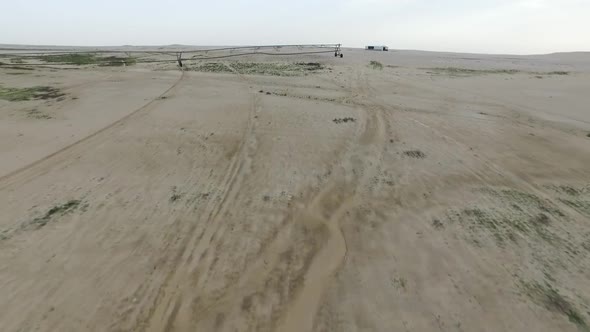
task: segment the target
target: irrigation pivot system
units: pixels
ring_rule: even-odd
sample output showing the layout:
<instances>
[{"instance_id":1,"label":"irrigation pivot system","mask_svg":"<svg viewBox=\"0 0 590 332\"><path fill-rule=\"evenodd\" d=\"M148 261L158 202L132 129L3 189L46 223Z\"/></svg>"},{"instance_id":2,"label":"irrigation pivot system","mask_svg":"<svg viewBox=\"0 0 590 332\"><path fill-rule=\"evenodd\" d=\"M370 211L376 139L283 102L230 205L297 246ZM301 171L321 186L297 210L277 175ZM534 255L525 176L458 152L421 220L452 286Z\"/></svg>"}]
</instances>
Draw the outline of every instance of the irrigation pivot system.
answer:
<instances>
[{"instance_id":1,"label":"irrigation pivot system","mask_svg":"<svg viewBox=\"0 0 590 332\"><path fill-rule=\"evenodd\" d=\"M139 63L176 63L182 68L185 62L239 57L251 55L290 56L312 54L333 53L335 57L343 57L341 44L299 44L297 45L270 45L211 48L199 48L187 46L148 47L94 48L87 47L71 48L62 47L48 48L0 48L0 68L72 66L90 65L109 66L122 66Z\"/></svg>"}]
</instances>

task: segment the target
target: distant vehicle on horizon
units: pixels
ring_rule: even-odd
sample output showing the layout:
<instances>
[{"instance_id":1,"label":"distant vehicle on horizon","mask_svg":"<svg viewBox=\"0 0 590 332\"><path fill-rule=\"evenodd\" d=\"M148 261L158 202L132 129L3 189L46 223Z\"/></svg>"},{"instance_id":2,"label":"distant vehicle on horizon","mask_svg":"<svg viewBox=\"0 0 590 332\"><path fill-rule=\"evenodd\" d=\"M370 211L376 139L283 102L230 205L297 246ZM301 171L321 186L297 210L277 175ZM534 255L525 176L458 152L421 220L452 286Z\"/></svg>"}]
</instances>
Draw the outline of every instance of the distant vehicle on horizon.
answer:
<instances>
[{"instance_id":1,"label":"distant vehicle on horizon","mask_svg":"<svg viewBox=\"0 0 590 332\"><path fill-rule=\"evenodd\" d=\"M388 46L367 46L366 45L365 50L378 51L388 51Z\"/></svg>"}]
</instances>

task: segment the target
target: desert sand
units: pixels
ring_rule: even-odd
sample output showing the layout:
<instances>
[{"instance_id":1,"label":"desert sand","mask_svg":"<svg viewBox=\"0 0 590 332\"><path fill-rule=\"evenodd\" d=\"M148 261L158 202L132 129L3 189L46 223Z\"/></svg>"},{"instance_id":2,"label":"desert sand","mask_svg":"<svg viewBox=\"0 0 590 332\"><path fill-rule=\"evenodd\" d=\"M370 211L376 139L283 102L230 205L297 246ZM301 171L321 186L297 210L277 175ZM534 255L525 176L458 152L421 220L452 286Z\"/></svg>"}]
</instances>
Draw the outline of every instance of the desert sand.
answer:
<instances>
[{"instance_id":1,"label":"desert sand","mask_svg":"<svg viewBox=\"0 0 590 332\"><path fill-rule=\"evenodd\" d=\"M0 331L588 331L590 320L590 53L525 56L459 54L406 51L374 52L346 48L342 59L329 54L289 56L250 56L217 61L205 72L188 61L183 72L173 64L143 63L121 67L84 66L78 69L0 67L0 88L54 87L60 92L44 99L0 101ZM241 71L243 63L269 65L274 72ZM297 69L297 62L319 64L318 68ZM287 76L279 64L296 67Z\"/></svg>"}]
</instances>

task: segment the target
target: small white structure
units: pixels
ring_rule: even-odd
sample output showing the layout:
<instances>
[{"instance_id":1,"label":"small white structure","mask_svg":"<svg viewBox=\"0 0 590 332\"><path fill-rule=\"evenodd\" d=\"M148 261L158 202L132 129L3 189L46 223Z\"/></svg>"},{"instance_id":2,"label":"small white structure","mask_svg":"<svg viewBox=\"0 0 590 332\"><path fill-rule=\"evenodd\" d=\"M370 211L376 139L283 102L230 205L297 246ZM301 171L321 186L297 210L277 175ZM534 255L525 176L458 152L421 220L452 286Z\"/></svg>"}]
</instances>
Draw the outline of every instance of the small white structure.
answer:
<instances>
[{"instance_id":1,"label":"small white structure","mask_svg":"<svg viewBox=\"0 0 590 332\"><path fill-rule=\"evenodd\" d=\"M386 46L367 46L366 45L365 50L378 51L388 51L388 47Z\"/></svg>"}]
</instances>

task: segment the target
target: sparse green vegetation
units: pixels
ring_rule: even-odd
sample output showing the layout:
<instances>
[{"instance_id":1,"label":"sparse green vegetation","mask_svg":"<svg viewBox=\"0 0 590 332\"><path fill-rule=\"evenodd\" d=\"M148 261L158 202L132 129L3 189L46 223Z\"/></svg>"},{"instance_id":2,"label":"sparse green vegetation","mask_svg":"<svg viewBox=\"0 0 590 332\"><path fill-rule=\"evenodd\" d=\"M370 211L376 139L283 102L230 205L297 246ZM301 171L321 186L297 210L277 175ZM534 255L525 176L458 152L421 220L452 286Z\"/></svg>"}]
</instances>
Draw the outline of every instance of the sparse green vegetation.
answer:
<instances>
[{"instance_id":1,"label":"sparse green vegetation","mask_svg":"<svg viewBox=\"0 0 590 332\"><path fill-rule=\"evenodd\" d=\"M421 68L421 69L430 71L428 73L440 75L461 76L470 76L490 74L515 74L521 72L517 70L507 69L478 70L454 67L436 67L434 68Z\"/></svg>"},{"instance_id":2,"label":"sparse green vegetation","mask_svg":"<svg viewBox=\"0 0 590 332\"><path fill-rule=\"evenodd\" d=\"M316 62L306 62L308 63L303 62L299 62L294 64L298 66L302 69L308 71L316 71L321 70L325 68L324 65L321 64Z\"/></svg>"},{"instance_id":3,"label":"sparse green vegetation","mask_svg":"<svg viewBox=\"0 0 590 332\"><path fill-rule=\"evenodd\" d=\"M137 63L137 59L133 57L126 57L108 56L110 57L106 57L98 58L97 64L98 62L99 66L125 66L134 65Z\"/></svg>"},{"instance_id":4,"label":"sparse green vegetation","mask_svg":"<svg viewBox=\"0 0 590 332\"><path fill-rule=\"evenodd\" d=\"M355 119L351 117L347 117L343 118L339 118L333 119L333 122L337 124L352 122L356 122L356 119Z\"/></svg>"},{"instance_id":5,"label":"sparse green vegetation","mask_svg":"<svg viewBox=\"0 0 590 332\"><path fill-rule=\"evenodd\" d=\"M383 65L379 62L377 61L371 60L369 64L369 65L372 69L381 70L383 69Z\"/></svg>"},{"instance_id":6,"label":"sparse green vegetation","mask_svg":"<svg viewBox=\"0 0 590 332\"><path fill-rule=\"evenodd\" d=\"M4 64L0 62L0 69L5 69L20 70L33 71L34 69L35 68L29 67L20 66L10 65Z\"/></svg>"},{"instance_id":7,"label":"sparse green vegetation","mask_svg":"<svg viewBox=\"0 0 590 332\"><path fill-rule=\"evenodd\" d=\"M289 64L271 63L254 63L236 62L231 64L232 68L241 74L248 74L278 76L300 76L305 74L308 72L315 72L324 68L320 63L293 63Z\"/></svg>"},{"instance_id":8,"label":"sparse green vegetation","mask_svg":"<svg viewBox=\"0 0 590 332\"><path fill-rule=\"evenodd\" d=\"M509 240L516 243L520 239L524 239L526 243L539 239L554 246L568 245L569 241L552 230L551 225L567 219L561 210L551 201L542 199L536 195L512 189L494 189L486 188L478 190L496 199L500 206L496 208L469 207L454 213L447 213L448 222L457 221L470 230L473 240L481 244L479 237L488 235L492 236L498 245L503 246ZM575 255L577 250L568 250Z\"/></svg>"},{"instance_id":9,"label":"sparse green vegetation","mask_svg":"<svg viewBox=\"0 0 590 332\"><path fill-rule=\"evenodd\" d=\"M559 198L559 201L574 209L582 214L587 215L585 216L590 216L590 201L579 199L573 199Z\"/></svg>"},{"instance_id":10,"label":"sparse green vegetation","mask_svg":"<svg viewBox=\"0 0 590 332\"><path fill-rule=\"evenodd\" d=\"M583 190L577 189L573 187L565 185L561 185L557 186L554 186L548 187L558 192L564 193L570 196L578 196L582 194L583 192Z\"/></svg>"},{"instance_id":11,"label":"sparse green vegetation","mask_svg":"<svg viewBox=\"0 0 590 332\"><path fill-rule=\"evenodd\" d=\"M434 219L432 222L432 226L436 229L442 229L444 228L444 224L438 219Z\"/></svg>"},{"instance_id":12,"label":"sparse green vegetation","mask_svg":"<svg viewBox=\"0 0 590 332\"><path fill-rule=\"evenodd\" d=\"M96 63L96 56L93 54L85 54L78 53L74 54L67 54L47 55L39 57L43 61L51 63L71 64L76 65L88 65Z\"/></svg>"},{"instance_id":13,"label":"sparse green vegetation","mask_svg":"<svg viewBox=\"0 0 590 332\"><path fill-rule=\"evenodd\" d=\"M88 65L111 66L116 66L133 65L138 61L132 57L126 57L112 56L100 57L94 54L88 53L74 53L72 54L65 54L47 55L39 57L40 60L50 63L72 65Z\"/></svg>"},{"instance_id":14,"label":"sparse green vegetation","mask_svg":"<svg viewBox=\"0 0 590 332\"><path fill-rule=\"evenodd\" d=\"M61 97L65 95L59 89L51 87L45 86L41 86L26 88L8 88L0 86L0 99L1 99L13 102L43 99L44 100L49 99L53 99Z\"/></svg>"},{"instance_id":15,"label":"sparse green vegetation","mask_svg":"<svg viewBox=\"0 0 590 332\"><path fill-rule=\"evenodd\" d=\"M20 64L22 64L26 62L20 58L11 58L11 63Z\"/></svg>"},{"instance_id":16,"label":"sparse green vegetation","mask_svg":"<svg viewBox=\"0 0 590 332\"><path fill-rule=\"evenodd\" d=\"M19 233L24 231L37 230L45 226L49 223L55 221L57 217L63 216L76 210L80 206L81 202L80 200L70 200L63 204L54 206L48 210L42 215L31 220L26 221L19 225L18 227L5 229L0 232L0 240L6 240L11 238L15 235Z\"/></svg>"},{"instance_id":17,"label":"sparse green vegetation","mask_svg":"<svg viewBox=\"0 0 590 332\"><path fill-rule=\"evenodd\" d=\"M422 159L426 157L426 154L423 152L419 150L408 150L410 151L405 151L402 153L406 156L411 158Z\"/></svg>"},{"instance_id":18,"label":"sparse green vegetation","mask_svg":"<svg viewBox=\"0 0 590 332\"><path fill-rule=\"evenodd\" d=\"M554 204L548 200L544 200L533 194L527 193L512 189L498 190L484 189L483 191L493 196L499 197L503 201L518 205L523 206L530 208L534 208L551 214L556 216L563 217L564 215L562 211Z\"/></svg>"},{"instance_id":19,"label":"sparse green vegetation","mask_svg":"<svg viewBox=\"0 0 590 332\"><path fill-rule=\"evenodd\" d=\"M183 197L184 194L179 192L178 193L178 188L175 186L173 186L172 189L172 194L169 199L169 202L172 203L173 203L179 200Z\"/></svg>"},{"instance_id":20,"label":"sparse green vegetation","mask_svg":"<svg viewBox=\"0 0 590 332\"><path fill-rule=\"evenodd\" d=\"M203 72L224 73L232 73L232 71L228 66L223 63L219 62L210 62L208 63L204 63L199 65L195 67L189 68L192 70Z\"/></svg>"},{"instance_id":21,"label":"sparse green vegetation","mask_svg":"<svg viewBox=\"0 0 590 332\"><path fill-rule=\"evenodd\" d=\"M569 321L575 324L583 331L589 331L588 327L582 316L577 310L564 296L560 294L558 290L554 288L548 283L542 285L535 281L529 283L522 281L522 286L527 296L550 311L562 314L568 317Z\"/></svg>"},{"instance_id":22,"label":"sparse green vegetation","mask_svg":"<svg viewBox=\"0 0 590 332\"><path fill-rule=\"evenodd\" d=\"M471 225L469 226L472 228L486 229L488 231L493 235L496 241L499 245L503 244L504 238L502 228L499 221L497 221L495 216L485 211L478 208L470 208L462 211L460 215L460 220L464 222L465 221L469 221Z\"/></svg>"},{"instance_id":23,"label":"sparse green vegetation","mask_svg":"<svg viewBox=\"0 0 590 332\"><path fill-rule=\"evenodd\" d=\"M405 278L401 277L399 278L395 278L393 279L393 283L396 288L405 290L407 285L407 281Z\"/></svg>"},{"instance_id":24,"label":"sparse green vegetation","mask_svg":"<svg viewBox=\"0 0 590 332\"><path fill-rule=\"evenodd\" d=\"M436 67L432 68L419 68L426 71L430 74L443 75L456 76L460 77L481 75L496 74L507 74L509 75L521 73L526 73L536 75L535 78L543 78L542 74L543 75L569 75L569 72L563 71L541 72L528 72L512 69L473 69L454 67Z\"/></svg>"},{"instance_id":25,"label":"sparse green vegetation","mask_svg":"<svg viewBox=\"0 0 590 332\"><path fill-rule=\"evenodd\" d=\"M569 75L569 72L565 71L555 71L546 73L544 74L548 75Z\"/></svg>"},{"instance_id":26,"label":"sparse green vegetation","mask_svg":"<svg viewBox=\"0 0 590 332\"><path fill-rule=\"evenodd\" d=\"M282 76L300 76L321 71L326 67L319 63L305 63L301 62L297 63L265 63L239 62L235 62L211 62L203 63L193 67L190 67L190 70L205 72L222 73L231 73L236 72L240 74L255 75Z\"/></svg>"},{"instance_id":27,"label":"sparse green vegetation","mask_svg":"<svg viewBox=\"0 0 590 332\"><path fill-rule=\"evenodd\" d=\"M175 193L169 198L171 199L169 199L171 203L172 203L178 200L182 197L182 195L177 193Z\"/></svg>"},{"instance_id":28,"label":"sparse green vegetation","mask_svg":"<svg viewBox=\"0 0 590 332\"><path fill-rule=\"evenodd\" d=\"M50 209L42 216L38 217L27 223L22 227L25 229L38 229L44 227L48 223L56 216L62 216L76 209L80 205L81 201L79 200L71 200L63 204L55 206Z\"/></svg>"},{"instance_id":29,"label":"sparse green vegetation","mask_svg":"<svg viewBox=\"0 0 590 332\"><path fill-rule=\"evenodd\" d=\"M550 185L545 187L554 191L562 196L557 199L562 203L584 215L590 216L590 187L574 187L567 185Z\"/></svg>"},{"instance_id":30,"label":"sparse green vegetation","mask_svg":"<svg viewBox=\"0 0 590 332\"><path fill-rule=\"evenodd\" d=\"M40 119L52 119L52 117L51 116L41 112L37 109L32 109L28 111L27 112L27 116L31 118Z\"/></svg>"}]
</instances>

